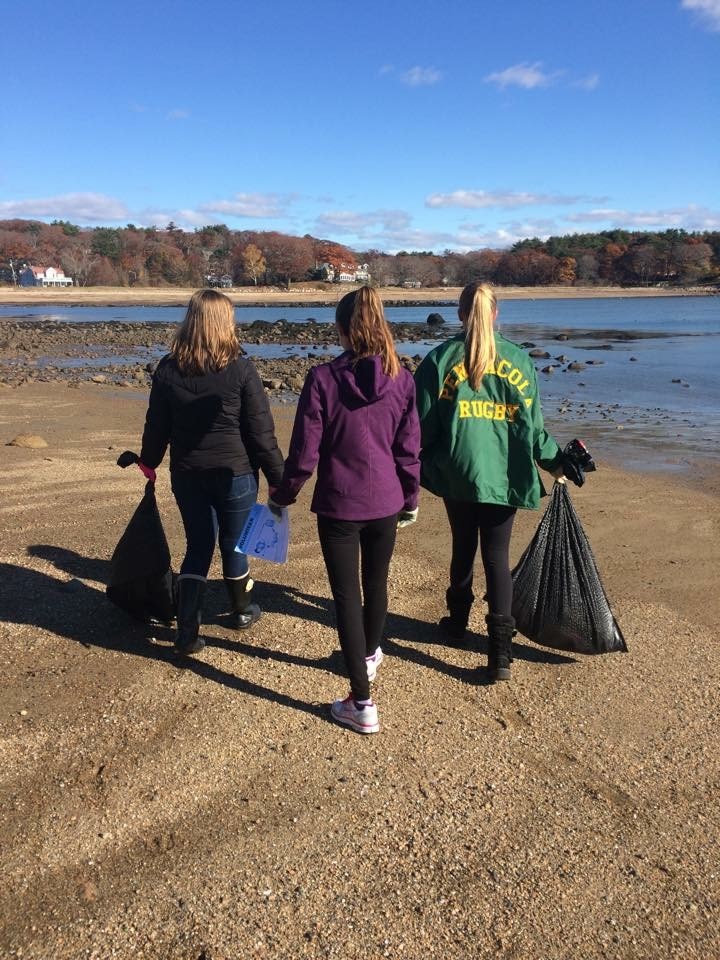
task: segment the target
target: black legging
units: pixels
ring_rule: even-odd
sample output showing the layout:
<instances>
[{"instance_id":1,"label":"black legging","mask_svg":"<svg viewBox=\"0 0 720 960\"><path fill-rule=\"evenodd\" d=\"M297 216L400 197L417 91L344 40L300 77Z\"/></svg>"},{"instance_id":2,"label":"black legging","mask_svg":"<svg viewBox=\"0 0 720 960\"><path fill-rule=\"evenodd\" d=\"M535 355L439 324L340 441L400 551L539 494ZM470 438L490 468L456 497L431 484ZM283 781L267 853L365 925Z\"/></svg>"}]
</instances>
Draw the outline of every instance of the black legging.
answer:
<instances>
[{"instance_id":1,"label":"black legging","mask_svg":"<svg viewBox=\"0 0 720 960\"><path fill-rule=\"evenodd\" d=\"M470 592L473 584L474 565L479 539L485 576L489 612L493 614L511 615L512 605L512 581L509 563L509 547L516 508L491 504L465 502L446 499L444 501L452 533L452 554L450 570L450 585L452 590Z\"/></svg>"},{"instance_id":2,"label":"black legging","mask_svg":"<svg viewBox=\"0 0 720 960\"><path fill-rule=\"evenodd\" d=\"M396 536L397 513L388 517L361 522L337 520L318 515L318 533L336 609L337 626L341 648L345 658L350 680L351 691L355 700L370 699L370 692L365 657L373 654L382 637L387 611L387 579Z\"/></svg>"}]
</instances>

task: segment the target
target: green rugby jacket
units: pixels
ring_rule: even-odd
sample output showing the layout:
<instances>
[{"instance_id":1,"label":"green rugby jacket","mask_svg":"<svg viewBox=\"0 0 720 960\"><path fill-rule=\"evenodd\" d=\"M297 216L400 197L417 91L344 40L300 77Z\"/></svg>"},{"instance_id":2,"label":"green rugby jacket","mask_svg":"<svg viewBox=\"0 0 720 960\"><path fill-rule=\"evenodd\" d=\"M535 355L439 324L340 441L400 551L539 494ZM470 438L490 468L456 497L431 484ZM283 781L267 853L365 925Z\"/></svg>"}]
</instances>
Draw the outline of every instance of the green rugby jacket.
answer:
<instances>
[{"instance_id":1,"label":"green rugby jacket","mask_svg":"<svg viewBox=\"0 0 720 960\"><path fill-rule=\"evenodd\" d=\"M545 492L536 464L549 471L556 469L561 459L561 451L555 439L545 430L534 365L523 349L496 333L495 338L497 355L494 367L485 373L478 391L471 389L464 366L464 335L459 335L438 346L425 357L415 374L418 412L421 426L421 485L438 496L450 499L536 509Z\"/></svg>"}]
</instances>

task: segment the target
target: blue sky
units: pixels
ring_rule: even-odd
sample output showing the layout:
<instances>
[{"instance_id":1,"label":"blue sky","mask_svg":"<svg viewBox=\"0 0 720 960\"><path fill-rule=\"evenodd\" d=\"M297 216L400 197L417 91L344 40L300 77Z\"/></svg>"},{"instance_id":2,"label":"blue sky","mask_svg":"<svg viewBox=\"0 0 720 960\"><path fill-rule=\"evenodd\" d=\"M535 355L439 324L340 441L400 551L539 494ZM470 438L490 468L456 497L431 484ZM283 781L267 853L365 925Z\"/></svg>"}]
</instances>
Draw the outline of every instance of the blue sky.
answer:
<instances>
[{"instance_id":1,"label":"blue sky","mask_svg":"<svg viewBox=\"0 0 720 960\"><path fill-rule=\"evenodd\" d=\"M56 2L37 0L0 32L3 101L0 164L0 218L68 219L82 225L166 225L170 219L187 228L220 221L235 229L272 229L333 239L358 249L464 249L507 246L519 238L605 229L720 229L720 0L515 0L367 0L363 3L215 0Z\"/></svg>"}]
</instances>

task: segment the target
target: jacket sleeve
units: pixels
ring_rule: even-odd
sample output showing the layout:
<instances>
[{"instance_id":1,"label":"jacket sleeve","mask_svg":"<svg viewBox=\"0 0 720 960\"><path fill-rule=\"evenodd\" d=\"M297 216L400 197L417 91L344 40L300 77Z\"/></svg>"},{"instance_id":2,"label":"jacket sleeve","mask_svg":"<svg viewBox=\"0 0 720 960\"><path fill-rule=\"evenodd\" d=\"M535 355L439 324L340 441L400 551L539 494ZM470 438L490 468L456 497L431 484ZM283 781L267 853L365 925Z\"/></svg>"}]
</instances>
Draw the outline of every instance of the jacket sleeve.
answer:
<instances>
[{"instance_id":1,"label":"jacket sleeve","mask_svg":"<svg viewBox=\"0 0 720 960\"><path fill-rule=\"evenodd\" d=\"M261 470L270 487L278 486L282 476L283 460L276 438L274 422L266 394L254 364L248 361L241 389L240 422L241 437L254 470Z\"/></svg>"},{"instance_id":2,"label":"jacket sleeve","mask_svg":"<svg viewBox=\"0 0 720 960\"><path fill-rule=\"evenodd\" d=\"M429 354L420 364L415 374L417 413L419 419L421 446L423 450L430 448L440 435L440 423L438 415L437 403L440 392L438 367Z\"/></svg>"},{"instance_id":3,"label":"jacket sleeve","mask_svg":"<svg viewBox=\"0 0 720 960\"><path fill-rule=\"evenodd\" d=\"M281 483L273 495L273 500L280 505L287 505L294 503L301 488L312 475L317 465L324 428L323 409L322 399L315 371L311 369L306 378L298 403L288 454Z\"/></svg>"},{"instance_id":4,"label":"jacket sleeve","mask_svg":"<svg viewBox=\"0 0 720 960\"><path fill-rule=\"evenodd\" d=\"M532 407L533 445L533 458L538 465L549 472L555 469L561 463L561 450L556 440L545 428L536 373L533 369L533 377L534 399Z\"/></svg>"},{"instance_id":5,"label":"jacket sleeve","mask_svg":"<svg viewBox=\"0 0 720 960\"><path fill-rule=\"evenodd\" d=\"M420 477L420 425L417 410L414 381L408 375L408 394L405 408L394 439L392 450L397 473L404 495L404 510L414 510L417 506Z\"/></svg>"},{"instance_id":6,"label":"jacket sleeve","mask_svg":"<svg viewBox=\"0 0 720 960\"><path fill-rule=\"evenodd\" d=\"M153 376L141 447L140 459L143 464L154 469L162 462L170 439L171 421L171 415L169 399L165 388L156 371Z\"/></svg>"}]
</instances>

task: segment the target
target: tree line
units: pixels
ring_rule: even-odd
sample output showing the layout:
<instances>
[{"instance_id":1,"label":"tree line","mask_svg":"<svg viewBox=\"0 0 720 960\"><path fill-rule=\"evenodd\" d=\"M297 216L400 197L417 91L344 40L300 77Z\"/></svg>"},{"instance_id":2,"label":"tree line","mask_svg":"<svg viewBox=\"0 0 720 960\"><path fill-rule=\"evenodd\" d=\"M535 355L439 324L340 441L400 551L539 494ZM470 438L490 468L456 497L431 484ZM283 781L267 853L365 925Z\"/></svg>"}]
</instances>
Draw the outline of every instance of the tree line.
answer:
<instances>
[{"instance_id":1,"label":"tree line","mask_svg":"<svg viewBox=\"0 0 720 960\"><path fill-rule=\"evenodd\" d=\"M658 232L613 230L520 241L507 250L483 249L463 253L447 250L441 255L427 251L406 251L390 254L375 249L356 251L332 241L271 231L232 230L218 223L187 231L170 222L164 229L137 226L84 228L60 219L48 224L37 220L0 220L0 282L13 283L23 265L60 267L80 286L177 286L282 284L326 279L341 272L354 272L360 264L366 264L373 281L381 286L461 286L476 279L506 286L579 285L710 285L720 283L720 231L691 232L675 229Z\"/></svg>"}]
</instances>

